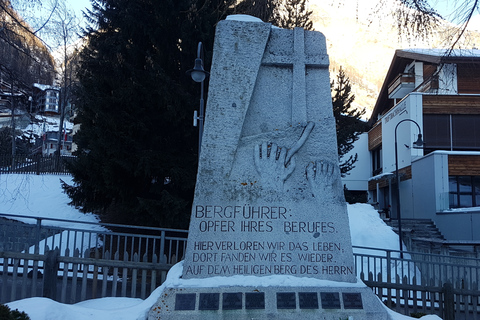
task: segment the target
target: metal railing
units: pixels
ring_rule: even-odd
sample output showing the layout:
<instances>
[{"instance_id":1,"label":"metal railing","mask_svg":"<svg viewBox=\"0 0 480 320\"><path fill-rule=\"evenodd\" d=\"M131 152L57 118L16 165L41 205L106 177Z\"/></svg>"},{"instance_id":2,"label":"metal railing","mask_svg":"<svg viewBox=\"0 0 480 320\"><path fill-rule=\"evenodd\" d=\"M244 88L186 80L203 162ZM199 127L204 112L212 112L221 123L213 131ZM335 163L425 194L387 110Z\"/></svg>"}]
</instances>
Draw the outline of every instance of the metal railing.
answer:
<instances>
[{"instance_id":1,"label":"metal railing","mask_svg":"<svg viewBox=\"0 0 480 320\"><path fill-rule=\"evenodd\" d=\"M368 286L372 288L379 298L390 308L398 312L408 315L414 313L437 314L445 320L450 319L475 319L480 318L480 306L479 302L480 292L480 259L460 257L456 256L421 253L412 253L404 254L404 258L400 259L400 252L393 250L359 247L354 247L355 265L358 277Z\"/></svg>"},{"instance_id":2,"label":"metal railing","mask_svg":"<svg viewBox=\"0 0 480 320\"><path fill-rule=\"evenodd\" d=\"M33 296L47 296L60 302L73 303L92 298L118 296L145 298L164 281L167 272L171 266L183 258L187 240L187 231L180 230L85 222L14 215L0 214L0 258L0 303ZM424 253L405 253L402 260L399 251L384 249L354 246L354 260L357 277L370 287L389 308L404 314L437 314L445 320L456 319L480 319L480 259ZM16 220L30 221L29 225Z\"/></svg>"},{"instance_id":3,"label":"metal railing","mask_svg":"<svg viewBox=\"0 0 480 320\"><path fill-rule=\"evenodd\" d=\"M35 296L46 296L61 302L73 303L96 297L119 296L145 298L165 280L166 273L171 266L182 259L186 248L187 231L182 230L112 224L102 224L59 219L41 218L18 215L0 214L2 220L0 224L0 280L1 286L0 303ZM21 220L33 223L23 223L16 220ZM51 270L56 270L52 275Z\"/></svg>"}]
</instances>

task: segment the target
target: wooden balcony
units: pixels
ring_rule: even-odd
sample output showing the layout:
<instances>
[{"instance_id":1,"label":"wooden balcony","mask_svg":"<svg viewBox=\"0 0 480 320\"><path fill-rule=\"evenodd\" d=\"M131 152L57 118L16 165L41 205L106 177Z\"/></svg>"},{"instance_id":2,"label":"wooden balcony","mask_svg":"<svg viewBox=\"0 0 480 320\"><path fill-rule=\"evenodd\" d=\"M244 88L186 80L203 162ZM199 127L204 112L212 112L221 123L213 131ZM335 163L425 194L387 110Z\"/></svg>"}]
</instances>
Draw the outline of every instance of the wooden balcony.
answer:
<instances>
[{"instance_id":1,"label":"wooden balcony","mask_svg":"<svg viewBox=\"0 0 480 320\"><path fill-rule=\"evenodd\" d=\"M390 99L400 99L404 97L409 93L413 91L415 87L415 74L403 73L397 76L388 86L388 94Z\"/></svg>"}]
</instances>

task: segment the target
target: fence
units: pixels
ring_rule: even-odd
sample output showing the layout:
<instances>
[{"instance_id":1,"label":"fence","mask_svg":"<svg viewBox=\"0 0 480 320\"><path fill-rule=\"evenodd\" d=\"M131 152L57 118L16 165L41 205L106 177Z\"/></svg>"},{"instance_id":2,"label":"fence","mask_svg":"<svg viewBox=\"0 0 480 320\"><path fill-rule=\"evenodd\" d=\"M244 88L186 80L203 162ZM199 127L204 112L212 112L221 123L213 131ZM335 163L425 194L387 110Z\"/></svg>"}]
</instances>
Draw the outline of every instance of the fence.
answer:
<instances>
[{"instance_id":1,"label":"fence","mask_svg":"<svg viewBox=\"0 0 480 320\"><path fill-rule=\"evenodd\" d=\"M45 296L64 303L74 303L92 298L121 296L126 297L145 298L165 280L166 273L174 263L182 259L186 246L187 231L181 230L128 226L111 224L81 223L68 220L40 218L32 218L25 216L0 214L3 218L0 227L0 282L1 286L0 303L7 302L28 297ZM11 218L25 220L35 219L33 225L10 220Z\"/></svg>"},{"instance_id":2,"label":"fence","mask_svg":"<svg viewBox=\"0 0 480 320\"><path fill-rule=\"evenodd\" d=\"M375 292L380 299L390 308L400 313L408 315L413 314L438 314L443 320L464 319L480 319L480 305L479 301L480 291L480 259L421 253L414 253L404 254L404 259L400 258L400 251L358 247L354 247L355 266L360 279Z\"/></svg>"},{"instance_id":3,"label":"fence","mask_svg":"<svg viewBox=\"0 0 480 320\"><path fill-rule=\"evenodd\" d=\"M73 303L92 298L117 296L145 298L164 281L166 273L173 264L182 259L186 246L187 231L155 228L140 228L122 225L86 223L57 219L37 218L0 214L4 218L0 222L0 303L35 296L46 296L63 303ZM354 246L354 261L358 277L366 283L389 308L406 315L419 314L436 314L445 320L462 319L480 319L480 259L420 253L410 253L401 258L399 251L361 247ZM34 224L25 224L12 219L33 220Z\"/></svg>"},{"instance_id":4,"label":"fence","mask_svg":"<svg viewBox=\"0 0 480 320\"><path fill-rule=\"evenodd\" d=\"M55 156L42 156L39 154L34 155L16 155L13 159L11 155L0 155L0 173L18 173L41 174L67 174L69 173L65 164L70 161L72 161L76 157L68 156L60 156L59 158Z\"/></svg>"}]
</instances>

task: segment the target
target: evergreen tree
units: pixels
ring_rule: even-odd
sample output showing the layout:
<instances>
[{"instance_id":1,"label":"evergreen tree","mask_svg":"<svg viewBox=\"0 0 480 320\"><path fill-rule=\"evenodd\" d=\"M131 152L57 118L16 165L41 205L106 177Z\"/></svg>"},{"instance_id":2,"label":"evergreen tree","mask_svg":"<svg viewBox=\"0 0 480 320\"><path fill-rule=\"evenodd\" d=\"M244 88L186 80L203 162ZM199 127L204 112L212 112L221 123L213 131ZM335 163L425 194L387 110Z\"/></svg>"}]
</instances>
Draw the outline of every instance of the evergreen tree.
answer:
<instances>
[{"instance_id":1,"label":"evergreen tree","mask_svg":"<svg viewBox=\"0 0 480 320\"><path fill-rule=\"evenodd\" d=\"M235 0L222 1L170 0L101 0L93 2L93 10L89 12L90 22L96 26L88 29L88 44L80 55L80 63L77 74L78 87L75 93L78 112L76 122L80 124L80 129L73 138L79 149L75 152L77 159L70 169L73 176L74 186L63 185L73 204L85 211L98 213L104 221L133 224L181 228L188 228L197 164L197 129L192 126L193 111L198 105L200 88L185 72L193 67L198 41L202 41L206 49L205 64L207 71L213 46L214 28L217 22L232 13L242 13L235 10Z\"/></svg>"},{"instance_id":2,"label":"evergreen tree","mask_svg":"<svg viewBox=\"0 0 480 320\"><path fill-rule=\"evenodd\" d=\"M331 86L333 92L332 97L333 111L336 123L337 142L338 152L340 163L340 170L343 177L352 169L354 168L354 165L358 158L357 154L351 156L346 159L343 158L347 153L353 149L353 144L358 138L360 134L368 130L368 126L365 122L361 120L361 116L365 114L365 109L358 110L352 107L352 103L356 97L351 91L351 86L350 81L341 67L337 76L337 82L332 81Z\"/></svg>"},{"instance_id":3,"label":"evergreen tree","mask_svg":"<svg viewBox=\"0 0 480 320\"><path fill-rule=\"evenodd\" d=\"M313 24L310 17L313 12L306 9L306 0L279 0L281 4L278 7L275 12L275 19L274 24L282 28L288 29L292 29L296 27L301 27L307 30L313 30Z\"/></svg>"}]
</instances>

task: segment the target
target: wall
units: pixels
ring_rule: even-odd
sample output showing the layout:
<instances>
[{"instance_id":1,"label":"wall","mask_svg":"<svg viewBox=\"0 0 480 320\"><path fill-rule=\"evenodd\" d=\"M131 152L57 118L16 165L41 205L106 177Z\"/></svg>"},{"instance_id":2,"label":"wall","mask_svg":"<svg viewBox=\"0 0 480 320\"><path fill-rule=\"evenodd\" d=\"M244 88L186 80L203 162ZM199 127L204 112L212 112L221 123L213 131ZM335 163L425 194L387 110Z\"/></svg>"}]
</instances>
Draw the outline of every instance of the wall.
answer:
<instances>
[{"instance_id":1,"label":"wall","mask_svg":"<svg viewBox=\"0 0 480 320\"><path fill-rule=\"evenodd\" d=\"M414 210L412 216L408 216L406 212L402 208L402 217L408 218L425 219L429 219L433 220L440 231L447 240L480 240L480 208L467 208L449 209L449 184L448 179L449 175L448 160L451 152L440 151L436 151L426 156L412 162L412 183Z\"/></svg>"},{"instance_id":2,"label":"wall","mask_svg":"<svg viewBox=\"0 0 480 320\"><path fill-rule=\"evenodd\" d=\"M435 222L437 226L447 240L473 240L480 241L480 211L478 207L476 208L466 208L438 213Z\"/></svg>"},{"instance_id":3,"label":"wall","mask_svg":"<svg viewBox=\"0 0 480 320\"><path fill-rule=\"evenodd\" d=\"M423 125L422 104L422 94L416 93L412 93L403 99L382 118L382 144L383 166L383 173L391 172L395 172L395 128L400 121L407 119L412 120L419 124L421 130ZM412 148L413 144L416 140L419 132L417 127L412 121L406 121L397 127L397 144L399 169L409 166L412 160L423 155L423 150ZM405 145L409 146L408 149Z\"/></svg>"},{"instance_id":4,"label":"wall","mask_svg":"<svg viewBox=\"0 0 480 320\"><path fill-rule=\"evenodd\" d=\"M439 87L438 94L458 94L457 75L457 69L456 64L444 64L439 74Z\"/></svg>"},{"instance_id":5,"label":"wall","mask_svg":"<svg viewBox=\"0 0 480 320\"><path fill-rule=\"evenodd\" d=\"M412 162L412 185L414 209L411 218L422 219L430 219L435 220L437 212L448 209L448 156L444 154L434 152L422 158L416 160Z\"/></svg>"},{"instance_id":6,"label":"wall","mask_svg":"<svg viewBox=\"0 0 480 320\"><path fill-rule=\"evenodd\" d=\"M342 178L342 184L346 186L348 190L361 191L366 191L368 188L368 180L370 177L372 169L371 164L370 154L368 150L368 133L364 133L360 135L358 140L354 144L354 148L348 153L343 157L344 160L349 158L352 155L358 154L358 159L355 164L355 168L348 172L347 176Z\"/></svg>"}]
</instances>

